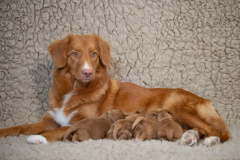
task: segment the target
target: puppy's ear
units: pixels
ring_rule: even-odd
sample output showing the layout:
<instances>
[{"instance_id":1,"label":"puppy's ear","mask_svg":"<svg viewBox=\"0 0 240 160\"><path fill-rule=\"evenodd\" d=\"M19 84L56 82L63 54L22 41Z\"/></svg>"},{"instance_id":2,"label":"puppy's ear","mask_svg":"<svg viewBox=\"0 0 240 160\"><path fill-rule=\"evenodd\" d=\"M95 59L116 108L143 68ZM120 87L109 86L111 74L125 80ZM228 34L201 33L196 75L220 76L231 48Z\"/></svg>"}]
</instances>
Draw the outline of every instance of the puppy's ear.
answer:
<instances>
[{"instance_id":1,"label":"puppy's ear","mask_svg":"<svg viewBox=\"0 0 240 160\"><path fill-rule=\"evenodd\" d=\"M169 111L166 111L171 115L173 114Z\"/></svg>"},{"instance_id":2,"label":"puppy's ear","mask_svg":"<svg viewBox=\"0 0 240 160\"><path fill-rule=\"evenodd\" d=\"M110 65L110 58L111 60L110 50L111 48L108 42L102 39L95 34L93 34L97 37L100 50L100 59L102 64L106 67Z\"/></svg>"},{"instance_id":3,"label":"puppy's ear","mask_svg":"<svg viewBox=\"0 0 240 160\"><path fill-rule=\"evenodd\" d=\"M66 51L67 51L69 45L70 39L70 35L65 38L61 40L57 40L51 43L49 47L48 48L49 51L54 64L57 68L61 68L65 66L67 61Z\"/></svg>"},{"instance_id":4,"label":"puppy's ear","mask_svg":"<svg viewBox=\"0 0 240 160\"><path fill-rule=\"evenodd\" d=\"M132 126L132 129L134 129L138 123L142 122L146 122L146 118L143 116L139 116L134 122Z\"/></svg>"}]
</instances>

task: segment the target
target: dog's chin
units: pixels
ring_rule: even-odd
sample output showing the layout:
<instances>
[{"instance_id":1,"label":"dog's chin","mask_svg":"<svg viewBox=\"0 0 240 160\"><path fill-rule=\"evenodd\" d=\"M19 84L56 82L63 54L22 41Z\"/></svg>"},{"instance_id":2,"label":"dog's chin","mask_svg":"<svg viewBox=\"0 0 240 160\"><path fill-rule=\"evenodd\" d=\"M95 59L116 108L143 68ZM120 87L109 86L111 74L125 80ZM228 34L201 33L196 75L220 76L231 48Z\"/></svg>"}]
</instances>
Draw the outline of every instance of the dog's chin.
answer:
<instances>
[{"instance_id":1,"label":"dog's chin","mask_svg":"<svg viewBox=\"0 0 240 160\"><path fill-rule=\"evenodd\" d=\"M88 83L93 79L81 79L80 81L83 83Z\"/></svg>"},{"instance_id":2,"label":"dog's chin","mask_svg":"<svg viewBox=\"0 0 240 160\"><path fill-rule=\"evenodd\" d=\"M76 78L77 81L81 83L88 83L92 81L93 79L93 77L88 78L86 77L82 77L80 78Z\"/></svg>"}]
</instances>

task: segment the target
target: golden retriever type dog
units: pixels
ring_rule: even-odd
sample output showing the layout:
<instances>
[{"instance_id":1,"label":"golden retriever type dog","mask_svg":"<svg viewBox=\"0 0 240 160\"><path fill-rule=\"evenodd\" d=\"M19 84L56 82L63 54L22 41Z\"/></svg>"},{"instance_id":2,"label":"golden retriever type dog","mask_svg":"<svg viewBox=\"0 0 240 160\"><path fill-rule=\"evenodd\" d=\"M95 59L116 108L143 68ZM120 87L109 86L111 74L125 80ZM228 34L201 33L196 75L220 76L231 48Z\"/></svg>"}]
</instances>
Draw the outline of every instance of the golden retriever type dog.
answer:
<instances>
[{"instance_id":1,"label":"golden retriever type dog","mask_svg":"<svg viewBox=\"0 0 240 160\"><path fill-rule=\"evenodd\" d=\"M140 114L132 114L123 119L117 120L117 121L113 123L110 129L107 133L107 139L122 140L127 140L132 139L133 132L132 131L132 126L134 122L137 118L138 117L142 115Z\"/></svg>"},{"instance_id":2,"label":"golden retriever type dog","mask_svg":"<svg viewBox=\"0 0 240 160\"><path fill-rule=\"evenodd\" d=\"M111 126L114 122L120 119L124 119L125 118L125 114L122 111L118 110L112 110L105 113L100 116L101 117L94 118L90 118L84 119L75 123L75 124L68 129L64 135L63 141L67 141L66 140L72 132L73 133L72 140L74 143L83 141L91 139L97 140L95 139L101 139L105 138L107 133Z\"/></svg>"},{"instance_id":3,"label":"golden retriever type dog","mask_svg":"<svg viewBox=\"0 0 240 160\"><path fill-rule=\"evenodd\" d=\"M26 124L8 128L0 129L0 137L24 135L32 135L26 140L30 143L48 143L62 139L64 134L69 127L78 121L84 119L97 117L106 112L115 109L121 110L127 115L138 112L144 113L161 108L170 111L175 119L183 126L189 130L185 134L185 136L193 130L198 134L198 130L202 130L207 134L205 142L210 143L218 138L223 142L229 139L229 132L224 121L214 109L211 102L182 89L154 88L146 88L127 82L122 83L108 77L107 69L110 63L110 47L108 42L95 35L70 35L63 39L52 42L48 48L54 64L53 73L53 81L52 86L49 91L49 109L42 117L40 121L32 124Z\"/></svg>"},{"instance_id":4,"label":"golden retriever type dog","mask_svg":"<svg viewBox=\"0 0 240 160\"><path fill-rule=\"evenodd\" d=\"M164 109L161 109L157 114L157 119L159 123L160 127L159 131L158 129L158 134L157 136L159 140L165 140L172 141L176 141L176 140L181 138L183 133L183 129L182 128L179 124L174 121L172 116L171 113Z\"/></svg>"}]
</instances>

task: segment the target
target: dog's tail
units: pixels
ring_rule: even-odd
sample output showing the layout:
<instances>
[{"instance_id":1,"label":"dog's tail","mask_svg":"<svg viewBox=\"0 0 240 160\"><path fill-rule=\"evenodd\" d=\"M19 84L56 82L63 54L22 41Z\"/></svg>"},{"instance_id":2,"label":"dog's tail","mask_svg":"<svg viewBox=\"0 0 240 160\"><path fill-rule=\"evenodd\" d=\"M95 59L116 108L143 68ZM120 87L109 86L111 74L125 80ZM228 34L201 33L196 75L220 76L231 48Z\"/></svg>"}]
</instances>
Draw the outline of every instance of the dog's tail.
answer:
<instances>
[{"instance_id":1,"label":"dog's tail","mask_svg":"<svg viewBox=\"0 0 240 160\"><path fill-rule=\"evenodd\" d=\"M173 130L171 129L167 129L166 132L168 141L173 141Z\"/></svg>"},{"instance_id":2,"label":"dog's tail","mask_svg":"<svg viewBox=\"0 0 240 160\"><path fill-rule=\"evenodd\" d=\"M113 133L113 137L117 142L117 134L119 130L123 128L123 125L121 123L117 123L114 128Z\"/></svg>"},{"instance_id":3,"label":"dog's tail","mask_svg":"<svg viewBox=\"0 0 240 160\"><path fill-rule=\"evenodd\" d=\"M143 122L147 121L145 120L147 119L143 116L139 116L134 122L132 126L132 129L134 129L138 123Z\"/></svg>"},{"instance_id":4,"label":"dog's tail","mask_svg":"<svg viewBox=\"0 0 240 160\"><path fill-rule=\"evenodd\" d=\"M69 128L68 129L65 133L63 139L64 143L65 142L69 135L73 132L79 129L80 124L79 123L75 123L74 125Z\"/></svg>"}]
</instances>

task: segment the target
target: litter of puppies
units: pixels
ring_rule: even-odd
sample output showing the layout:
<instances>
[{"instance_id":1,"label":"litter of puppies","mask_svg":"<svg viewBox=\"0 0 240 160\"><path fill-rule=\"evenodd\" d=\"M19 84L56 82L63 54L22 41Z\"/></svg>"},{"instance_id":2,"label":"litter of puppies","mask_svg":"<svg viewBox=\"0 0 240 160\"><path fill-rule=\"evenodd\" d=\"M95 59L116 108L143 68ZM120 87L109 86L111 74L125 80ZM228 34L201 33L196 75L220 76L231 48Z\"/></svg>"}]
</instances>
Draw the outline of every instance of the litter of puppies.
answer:
<instances>
[{"instance_id":1,"label":"litter of puppies","mask_svg":"<svg viewBox=\"0 0 240 160\"><path fill-rule=\"evenodd\" d=\"M154 110L146 113L145 115L140 113L136 113L129 115L125 116L123 112L119 110L112 110L96 118L90 118L79 121L69 128L66 132L63 138L63 141L66 141L67 138L75 143L91 139L102 139L104 138L118 140L129 140L133 139L137 142L138 141L143 141L153 139L166 140L171 141L175 141L181 138L183 134L183 130L181 126L174 120L170 112L164 109L156 111Z\"/></svg>"}]
</instances>

